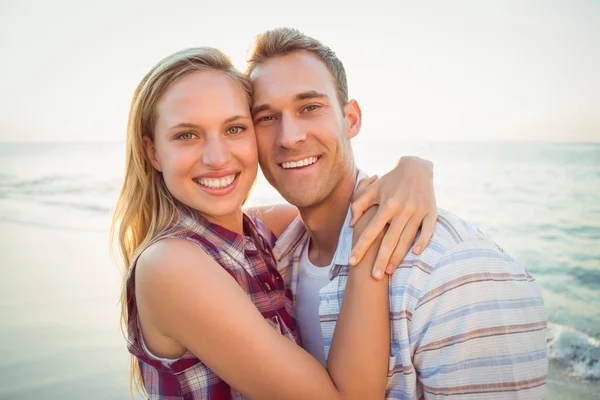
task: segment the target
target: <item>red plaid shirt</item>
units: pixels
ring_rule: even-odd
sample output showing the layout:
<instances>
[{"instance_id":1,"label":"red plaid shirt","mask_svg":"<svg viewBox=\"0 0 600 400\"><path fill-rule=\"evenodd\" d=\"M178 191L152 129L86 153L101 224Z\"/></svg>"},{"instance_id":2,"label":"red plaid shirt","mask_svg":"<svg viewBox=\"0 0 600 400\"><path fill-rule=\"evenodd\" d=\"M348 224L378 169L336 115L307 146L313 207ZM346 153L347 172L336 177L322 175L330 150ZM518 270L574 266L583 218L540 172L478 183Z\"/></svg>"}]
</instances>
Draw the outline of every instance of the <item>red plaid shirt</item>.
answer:
<instances>
[{"instance_id":1,"label":"red plaid shirt","mask_svg":"<svg viewBox=\"0 0 600 400\"><path fill-rule=\"evenodd\" d=\"M280 333L296 343L300 343L294 322L291 316L292 310L291 294L277 270L275 260L271 251L275 238L259 220L244 215L244 231L247 236L242 236L214 224L184 216L174 230L162 234L155 241L167 238L184 238L198 245L229 273L239 284L264 317ZM127 278L128 336L128 351L137 357L144 385L150 399L209 399L213 400L228 399L247 399L243 395L227 384L200 360L190 352L177 359L162 359L151 354L145 346L139 324L135 295L135 260Z\"/></svg>"}]
</instances>

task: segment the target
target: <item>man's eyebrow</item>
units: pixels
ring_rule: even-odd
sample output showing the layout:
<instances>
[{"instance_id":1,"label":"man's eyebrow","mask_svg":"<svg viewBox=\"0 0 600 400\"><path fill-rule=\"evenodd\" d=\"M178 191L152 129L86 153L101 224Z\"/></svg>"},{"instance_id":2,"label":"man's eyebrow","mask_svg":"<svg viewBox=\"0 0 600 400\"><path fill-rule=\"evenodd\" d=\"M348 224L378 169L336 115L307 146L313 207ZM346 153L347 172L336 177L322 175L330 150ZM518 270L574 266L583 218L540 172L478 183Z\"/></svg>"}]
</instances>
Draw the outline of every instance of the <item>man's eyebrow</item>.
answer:
<instances>
[{"instance_id":1,"label":"man's eyebrow","mask_svg":"<svg viewBox=\"0 0 600 400\"><path fill-rule=\"evenodd\" d=\"M294 101L300 101L310 99L320 98L324 98L328 99L328 95L312 90L308 91L299 93L294 97ZM271 109L270 104L266 103L261 105L253 107L251 111L252 115L255 115L260 112Z\"/></svg>"},{"instance_id":2,"label":"man's eyebrow","mask_svg":"<svg viewBox=\"0 0 600 400\"><path fill-rule=\"evenodd\" d=\"M269 104L266 103L261 105L253 107L250 114L255 115L260 112L267 110L271 108Z\"/></svg>"},{"instance_id":3,"label":"man's eyebrow","mask_svg":"<svg viewBox=\"0 0 600 400\"><path fill-rule=\"evenodd\" d=\"M310 90L305 92L299 93L295 96L295 101L299 101L308 99L319 98L328 98L327 94L320 93L314 90Z\"/></svg>"}]
</instances>

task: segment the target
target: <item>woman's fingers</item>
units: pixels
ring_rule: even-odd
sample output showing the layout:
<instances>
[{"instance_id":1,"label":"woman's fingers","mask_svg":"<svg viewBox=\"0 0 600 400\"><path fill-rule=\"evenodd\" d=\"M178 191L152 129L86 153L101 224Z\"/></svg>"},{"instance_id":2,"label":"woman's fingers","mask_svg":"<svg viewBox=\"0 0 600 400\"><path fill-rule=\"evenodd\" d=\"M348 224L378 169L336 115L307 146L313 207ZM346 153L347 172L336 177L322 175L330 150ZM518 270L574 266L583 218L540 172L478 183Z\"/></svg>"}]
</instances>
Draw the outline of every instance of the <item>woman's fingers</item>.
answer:
<instances>
[{"instance_id":1,"label":"woman's fingers","mask_svg":"<svg viewBox=\"0 0 600 400\"><path fill-rule=\"evenodd\" d=\"M431 239L433 235L437 219L437 210L433 210L435 212L427 214L423 220L421 227L421 232L419 237L415 243L413 247L413 253L419 255L428 244Z\"/></svg>"}]
</instances>

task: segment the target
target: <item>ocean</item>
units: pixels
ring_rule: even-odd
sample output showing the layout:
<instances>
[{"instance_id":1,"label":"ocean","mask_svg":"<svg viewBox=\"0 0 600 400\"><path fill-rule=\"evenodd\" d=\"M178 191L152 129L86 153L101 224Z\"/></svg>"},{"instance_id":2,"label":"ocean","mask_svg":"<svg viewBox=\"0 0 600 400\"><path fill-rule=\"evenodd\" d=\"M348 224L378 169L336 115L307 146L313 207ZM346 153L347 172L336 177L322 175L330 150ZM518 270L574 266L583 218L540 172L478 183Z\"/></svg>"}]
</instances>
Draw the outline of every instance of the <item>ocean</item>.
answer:
<instances>
[{"instance_id":1,"label":"ocean","mask_svg":"<svg viewBox=\"0 0 600 400\"><path fill-rule=\"evenodd\" d=\"M118 322L120 279L117 263L109 251L108 230L124 167L124 145L120 143L1 143L0 148L0 277L0 399L128 399L127 353ZM548 382L548 399L600 399L600 144L568 143L377 142L364 139L353 144L357 165L370 174L385 174L404 153L418 155L434 162L437 204L476 224L525 266L541 285L549 317L548 354L551 361ZM248 204L266 204L282 200L260 175Z\"/></svg>"}]
</instances>

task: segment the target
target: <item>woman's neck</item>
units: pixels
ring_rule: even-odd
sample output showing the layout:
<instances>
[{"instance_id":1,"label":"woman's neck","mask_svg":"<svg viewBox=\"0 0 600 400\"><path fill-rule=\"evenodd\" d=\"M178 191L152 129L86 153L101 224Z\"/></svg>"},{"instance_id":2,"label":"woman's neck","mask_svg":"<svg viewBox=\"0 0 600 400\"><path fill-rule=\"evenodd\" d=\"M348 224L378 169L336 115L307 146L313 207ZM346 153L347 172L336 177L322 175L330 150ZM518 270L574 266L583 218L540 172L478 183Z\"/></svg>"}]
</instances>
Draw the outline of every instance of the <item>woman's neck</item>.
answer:
<instances>
[{"instance_id":1,"label":"woman's neck","mask_svg":"<svg viewBox=\"0 0 600 400\"><path fill-rule=\"evenodd\" d=\"M214 216L203 214L198 212L198 215L213 224L218 225L224 228L243 236L244 235L243 222L243 212L240 208L240 210L230 214L221 216Z\"/></svg>"}]
</instances>

